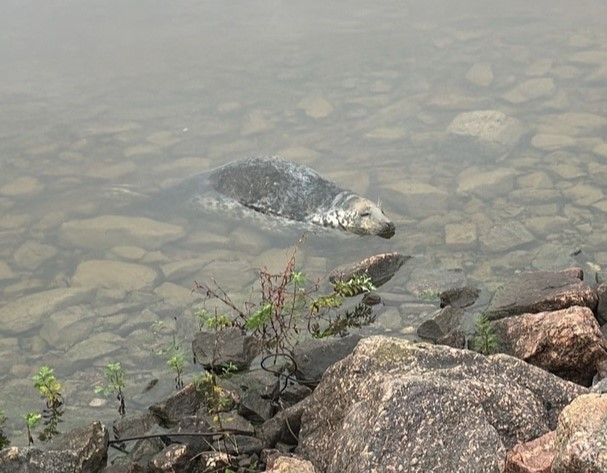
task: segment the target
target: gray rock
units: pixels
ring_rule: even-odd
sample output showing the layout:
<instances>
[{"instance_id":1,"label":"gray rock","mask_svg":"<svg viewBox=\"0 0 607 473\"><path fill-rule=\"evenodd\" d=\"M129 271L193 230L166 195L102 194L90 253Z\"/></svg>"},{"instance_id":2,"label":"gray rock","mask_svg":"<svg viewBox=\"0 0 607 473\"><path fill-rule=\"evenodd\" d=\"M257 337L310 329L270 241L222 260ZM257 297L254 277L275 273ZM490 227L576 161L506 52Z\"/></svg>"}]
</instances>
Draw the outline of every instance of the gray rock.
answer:
<instances>
[{"instance_id":1,"label":"gray rock","mask_svg":"<svg viewBox=\"0 0 607 473\"><path fill-rule=\"evenodd\" d=\"M607 420L607 397L599 394L589 394L578 397L562 411L556 431L556 454L551 467L551 473L603 472L607 471L607 457L605 453L605 446L607 442L607 431L605 427Z\"/></svg>"},{"instance_id":2,"label":"gray rock","mask_svg":"<svg viewBox=\"0 0 607 473\"><path fill-rule=\"evenodd\" d=\"M126 244L140 246L146 249L157 249L165 243L176 240L184 235L183 227L157 221L143 217L131 217L112 215L104 215L88 219L74 220L63 223L59 230L59 235L62 242L79 247L96 248L110 248L114 246Z\"/></svg>"},{"instance_id":3,"label":"gray rock","mask_svg":"<svg viewBox=\"0 0 607 473\"><path fill-rule=\"evenodd\" d=\"M557 418L562 409L573 399L587 390L507 355L482 356L473 352L426 344L415 344L402 340L384 337L371 337L360 342L353 354L330 368L313 394L303 415L298 453L312 462L318 470L328 473L383 471L429 472L433 471L502 472L507 449L518 443L530 440L556 427Z\"/></svg>"},{"instance_id":4,"label":"gray rock","mask_svg":"<svg viewBox=\"0 0 607 473\"><path fill-rule=\"evenodd\" d=\"M306 349L299 347L294 356L297 368L296 375L297 380L302 384L308 386L315 386L319 383L322 376L328 367L350 354L361 338L359 335L351 335L343 338L311 342L313 347Z\"/></svg>"},{"instance_id":5,"label":"gray rock","mask_svg":"<svg viewBox=\"0 0 607 473\"><path fill-rule=\"evenodd\" d=\"M329 279L332 283L337 280L343 281L347 281L356 276L363 275L368 276L375 287L379 287L389 281L401 267L412 256L405 256L395 252L391 253L386 253L375 255L358 262L338 267L329 273Z\"/></svg>"},{"instance_id":6,"label":"gray rock","mask_svg":"<svg viewBox=\"0 0 607 473\"><path fill-rule=\"evenodd\" d=\"M487 234L481 236L480 240L485 250L492 252L503 252L512 250L535 241L535 237L518 221L509 221L498 225L494 225Z\"/></svg>"},{"instance_id":7,"label":"gray rock","mask_svg":"<svg viewBox=\"0 0 607 473\"><path fill-rule=\"evenodd\" d=\"M524 132L524 126L518 119L508 116L502 112L497 110L476 110L474 111L461 113L455 117L447 128L447 132L453 137L457 137L461 140L468 140L470 145L476 145L483 154L488 154L500 155L512 149L517 144Z\"/></svg>"},{"instance_id":8,"label":"gray rock","mask_svg":"<svg viewBox=\"0 0 607 473\"><path fill-rule=\"evenodd\" d=\"M79 304L88 299L92 293L91 289L85 288L61 288L40 292L35 294L22 297L0 308L0 319L2 323L3 332L10 334L19 334L30 330L42 324L47 316L69 306Z\"/></svg>"},{"instance_id":9,"label":"gray rock","mask_svg":"<svg viewBox=\"0 0 607 473\"><path fill-rule=\"evenodd\" d=\"M262 396L262 392L258 389L248 389L242 396L238 405L238 413L253 423L261 423L271 418L274 413L274 407L270 398Z\"/></svg>"},{"instance_id":10,"label":"gray rock","mask_svg":"<svg viewBox=\"0 0 607 473\"><path fill-rule=\"evenodd\" d=\"M256 435L262 442L264 448L273 448L279 442L292 445L297 445L298 441L298 436L301 426L301 417L309 401L308 398L298 403L280 411L273 417L265 422L257 428Z\"/></svg>"},{"instance_id":11,"label":"gray rock","mask_svg":"<svg viewBox=\"0 0 607 473\"><path fill-rule=\"evenodd\" d=\"M598 301L596 309L596 316L598 321L601 326L607 324L607 283L603 282L597 286L596 291Z\"/></svg>"},{"instance_id":12,"label":"gray rock","mask_svg":"<svg viewBox=\"0 0 607 473\"><path fill-rule=\"evenodd\" d=\"M283 452L278 456L270 458L267 463L268 467L265 473L316 473L318 472L310 462L296 457L285 456Z\"/></svg>"},{"instance_id":13,"label":"gray rock","mask_svg":"<svg viewBox=\"0 0 607 473\"><path fill-rule=\"evenodd\" d=\"M139 290L151 287L156 279L157 273L152 269L146 266L136 264L110 260L89 260L79 264L72 279L73 286L115 289L130 291Z\"/></svg>"},{"instance_id":14,"label":"gray rock","mask_svg":"<svg viewBox=\"0 0 607 473\"><path fill-rule=\"evenodd\" d=\"M590 385L600 362L607 359L607 345L592 311L586 307L573 306L566 309L507 317L493 322L492 327L496 330L501 347L508 353L565 379L586 386Z\"/></svg>"},{"instance_id":15,"label":"gray rock","mask_svg":"<svg viewBox=\"0 0 607 473\"><path fill-rule=\"evenodd\" d=\"M440 293L439 295L441 303L441 307L451 306L455 308L465 308L473 305L479 297L480 291L479 289L471 287L464 287L462 288L456 288L447 290Z\"/></svg>"},{"instance_id":16,"label":"gray rock","mask_svg":"<svg viewBox=\"0 0 607 473\"><path fill-rule=\"evenodd\" d=\"M0 473L63 473L67 472L82 473L96 473L101 471L106 465L109 436L107 429L98 420L85 427L77 429L56 437L46 445L44 450L37 447L11 447L0 451Z\"/></svg>"},{"instance_id":17,"label":"gray rock","mask_svg":"<svg viewBox=\"0 0 607 473\"><path fill-rule=\"evenodd\" d=\"M192 349L197 363L201 364L206 369L221 369L233 365L239 370L245 369L249 367L252 361L259 353L260 348L259 342L256 338L246 334L240 329L235 326L214 332L197 332L192 342Z\"/></svg>"},{"instance_id":18,"label":"gray rock","mask_svg":"<svg viewBox=\"0 0 607 473\"><path fill-rule=\"evenodd\" d=\"M505 317L527 313L558 310L574 306L584 306L594 310L597 304L597 297L592 288L582 281L583 274L580 268L571 268L560 272L547 272L543 271L522 273L514 277L496 291L485 313L488 319L495 320Z\"/></svg>"}]
</instances>

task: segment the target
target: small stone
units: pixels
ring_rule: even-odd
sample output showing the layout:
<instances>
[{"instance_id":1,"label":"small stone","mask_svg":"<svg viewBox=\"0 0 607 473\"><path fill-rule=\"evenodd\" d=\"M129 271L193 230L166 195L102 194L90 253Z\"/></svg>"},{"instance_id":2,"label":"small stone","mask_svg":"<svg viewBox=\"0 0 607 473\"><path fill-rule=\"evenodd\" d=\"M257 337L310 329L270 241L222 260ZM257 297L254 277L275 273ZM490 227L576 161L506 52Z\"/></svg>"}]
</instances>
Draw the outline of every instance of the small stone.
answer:
<instances>
[{"instance_id":1,"label":"small stone","mask_svg":"<svg viewBox=\"0 0 607 473\"><path fill-rule=\"evenodd\" d=\"M521 104L536 99L553 95L556 90L556 86L552 78L539 78L535 79L531 79L519 85L510 91L504 94L503 98L509 102L515 104Z\"/></svg>"},{"instance_id":2,"label":"small stone","mask_svg":"<svg viewBox=\"0 0 607 473\"><path fill-rule=\"evenodd\" d=\"M12 270L9 265L5 262L0 260L0 280L4 280L13 279L17 276L16 275Z\"/></svg>"},{"instance_id":3,"label":"small stone","mask_svg":"<svg viewBox=\"0 0 607 473\"><path fill-rule=\"evenodd\" d=\"M492 69L490 64L486 63L475 63L468 71L465 76L467 80L477 85L482 87L486 87L490 85L493 81L494 77Z\"/></svg>"},{"instance_id":4,"label":"small stone","mask_svg":"<svg viewBox=\"0 0 607 473\"><path fill-rule=\"evenodd\" d=\"M180 238L184 233L184 229L179 226L158 221L143 217L131 217L112 215L103 215L95 218L68 221L62 224L59 230L59 236L62 241L79 247L106 248L117 245L122 245L125 241L133 245L137 245L144 248L155 249L167 242Z\"/></svg>"},{"instance_id":5,"label":"small stone","mask_svg":"<svg viewBox=\"0 0 607 473\"><path fill-rule=\"evenodd\" d=\"M603 142L593 148L593 152L598 155L604 158L607 158L607 143Z\"/></svg>"},{"instance_id":6,"label":"small stone","mask_svg":"<svg viewBox=\"0 0 607 473\"><path fill-rule=\"evenodd\" d=\"M475 168L470 168L461 173L458 179L458 185L457 192L463 194L474 194L486 199L490 199L511 192L514 186L515 170L510 168L499 168L488 171L482 171Z\"/></svg>"},{"instance_id":7,"label":"small stone","mask_svg":"<svg viewBox=\"0 0 607 473\"><path fill-rule=\"evenodd\" d=\"M449 224L445 225L445 242L448 247L455 250L460 250L471 249L475 247L478 241L477 228L476 223L459 223L455 224Z\"/></svg>"},{"instance_id":8,"label":"small stone","mask_svg":"<svg viewBox=\"0 0 607 473\"><path fill-rule=\"evenodd\" d=\"M17 264L22 267L32 270L36 268L46 261L52 258L57 254L57 250L55 247L32 240L29 240L19 247L15 252L13 256Z\"/></svg>"},{"instance_id":9,"label":"small stone","mask_svg":"<svg viewBox=\"0 0 607 473\"><path fill-rule=\"evenodd\" d=\"M161 151L158 146L148 145L137 145L128 147L123 151L123 155L128 158L138 156L156 153Z\"/></svg>"},{"instance_id":10,"label":"small stone","mask_svg":"<svg viewBox=\"0 0 607 473\"><path fill-rule=\"evenodd\" d=\"M480 240L486 250L493 252L500 252L509 251L534 241L535 237L520 223L516 221L510 221L503 224L492 227L488 234L481 236Z\"/></svg>"},{"instance_id":11,"label":"small stone","mask_svg":"<svg viewBox=\"0 0 607 473\"><path fill-rule=\"evenodd\" d=\"M141 260L147 253L145 249L135 246L118 246L111 248L111 252L117 256L124 259L135 261Z\"/></svg>"},{"instance_id":12,"label":"small stone","mask_svg":"<svg viewBox=\"0 0 607 473\"><path fill-rule=\"evenodd\" d=\"M477 139L482 141L499 144L504 146L510 148L517 144L524 131L522 123L517 119L507 116L503 112L496 110L478 110L474 111L461 113L455 117L447 128L447 132L454 135L463 136Z\"/></svg>"},{"instance_id":13,"label":"small stone","mask_svg":"<svg viewBox=\"0 0 607 473\"><path fill-rule=\"evenodd\" d=\"M298 108L303 109L307 116L317 119L319 118L323 118L329 115L333 112L333 107L329 101L323 97L319 95L314 95L303 98L298 104Z\"/></svg>"},{"instance_id":14,"label":"small stone","mask_svg":"<svg viewBox=\"0 0 607 473\"><path fill-rule=\"evenodd\" d=\"M65 354L66 358L72 361L72 368L77 369L80 367L89 366L94 361L98 359L103 359L116 353L123 349L125 342L121 337L113 333L95 333L70 348Z\"/></svg>"},{"instance_id":15,"label":"small stone","mask_svg":"<svg viewBox=\"0 0 607 473\"><path fill-rule=\"evenodd\" d=\"M389 127L384 127L382 128L376 128L365 134L366 138L381 140L398 140L402 139L405 135L405 129L398 127L387 128Z\"/></svg>"},{"instance_id":16,"label":"small stone","mask_svg":"<svg viewBox=\"0 0 607 473\"><path fill-rule=\"evenodd\" d=\"M163 299L171 302L171 304L176 304L179 306L189 306L196 300L201 298L200 294L193 292L191 288L187 288L173 283L165 282L154 290L154 293Z\"/></svg>"},{"instance_id":17,"label":"small stone","mask_svg":"<svg viewBox=\"0 0 607 473\"><path fill-rule=\"evenodd\" d=\"M148 267L131 263L108 260L90 260L82 263L78 266L72 280L72 285L76 287L87 287L117 289L128 291L141 290L152 286L157 276L156 272L152 269Z\"/></svg>"},{"instance_id":18,"label":"small stone","mask_svg":"<svg viewBox=\"0 0 607 473\"><path fill-rule=\"evenodd\" d=\"M87 299L91 294L90 290L83 288L61 288L40 292L22 297L1 307L0 308L0 316L3 331L9 334L16 334L26 332L43 323L47 316L55 312L66 307L80 303Z\"/></svg>"},{"instance_id":19,"label":"small stone","mask_svg":"<svg viewBox=\"0 0 607 473\"><path fill-rule=\"evenodd\" d=\"M253 111L248 115L243 124L241 133L245 136L262 132L267 130L272 127L272 123L266 118L267 114L266 112L258 111Z\"/></svg>"},{"instance_id":20,"label":"small stone","mask_svg":"<svg viewBox=\"0 0 607 473\"><path fill-rule=\"evenodd\" d=\"M39 193L43 189L43 185L39 181L39 180L33 177L20 177L5 185L0 188L0 194L7 196L12 196L31 195Z\"/></svg>"},{"instance_id":21,"label":"small stone","mask_svg":"<svg viewBox=\"0 0 607 473\"><path fill-rule=\"evenodd\" d=\"M546 150L550 151L564 148L573 146L575 142L571 136L540 133L541 134L537 134L532 138L531 143L534 147L542 150Z\"/></svg>"},{"instance_id":22,"label":"small stone","mask_svg":"<svg viewBox=\"0 0 607 473\"><path fill-rule=\"evenodd\" d=\"M549 58L543 58L536 61L528 67L525 73L528 76L545 76L550 70L553 64L553 60Z\"/></svg>"}]
</instances>

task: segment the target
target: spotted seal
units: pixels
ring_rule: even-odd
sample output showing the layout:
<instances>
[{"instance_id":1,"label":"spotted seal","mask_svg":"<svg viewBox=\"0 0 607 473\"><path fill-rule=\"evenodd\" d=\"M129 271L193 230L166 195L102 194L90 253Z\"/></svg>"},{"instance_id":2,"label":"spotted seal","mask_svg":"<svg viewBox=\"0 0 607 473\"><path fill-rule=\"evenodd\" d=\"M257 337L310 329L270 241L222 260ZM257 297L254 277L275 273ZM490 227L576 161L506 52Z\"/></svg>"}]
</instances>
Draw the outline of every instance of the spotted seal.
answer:
<instances>
[{"instance_id":1,"label":"spotted seal","mask_svg":"<svg viewBox=\"0 0 607 473\"><path fill-rule=\"evenodd\" d=\"M375 235L385 238L391 238L395 232L395 227L378 205L321 177L317 172L306 166L275 156L273 157L251 157L229 163L213 170L188 179L189 183L180 185L181 189L188 188L198 195L205 188L210 188L224 199L230 199L245 207L267 215L280 217L290 220L341 229L359 235Z\"/></svg>"}]
</instances>

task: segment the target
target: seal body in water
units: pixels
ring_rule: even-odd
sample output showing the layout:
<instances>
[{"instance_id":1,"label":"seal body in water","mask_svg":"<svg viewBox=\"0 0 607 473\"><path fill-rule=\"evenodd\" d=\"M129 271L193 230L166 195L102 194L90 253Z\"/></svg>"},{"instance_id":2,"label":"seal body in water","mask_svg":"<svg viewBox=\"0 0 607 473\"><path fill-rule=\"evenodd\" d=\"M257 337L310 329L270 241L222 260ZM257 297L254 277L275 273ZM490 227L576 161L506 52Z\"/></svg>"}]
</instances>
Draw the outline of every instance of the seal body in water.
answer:
<instances>
[{"instance_id":1,"label":"seal body in water","mask_svg":"<svg viewBox=\"0 0 607 473\"><path fill-rule=\"evenodd\" d=\"M182 191L204 196L210 188L219 198L232 200L254 211L295 221L336 228L360 235L377 235L384 238L391 238L395 232L395 227L378 205L321 177L317 172L306 166L278 157L251 157L229 163L213 170L191 178L179 185Z\"/></svg>"}]
</instances>

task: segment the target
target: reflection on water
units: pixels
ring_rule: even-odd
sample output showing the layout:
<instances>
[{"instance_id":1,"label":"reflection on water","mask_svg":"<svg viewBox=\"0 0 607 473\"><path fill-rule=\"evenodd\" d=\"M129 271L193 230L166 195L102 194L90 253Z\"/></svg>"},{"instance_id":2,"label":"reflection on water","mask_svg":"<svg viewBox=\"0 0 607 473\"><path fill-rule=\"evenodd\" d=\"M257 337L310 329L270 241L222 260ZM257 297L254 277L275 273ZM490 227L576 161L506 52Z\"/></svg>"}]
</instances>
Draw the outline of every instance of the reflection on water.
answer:
<instances>
[{"instance_id":1,"label":"reflection on water","mask_svg":"<svg viewBox=\"0 0 607 473\"><path fill-rule=\"evenodd\" d=\"M177 337L186 347L197 325L190 312L200 300L190 289L195 279L214 278L237 299L246 300L259 267L279 268L302 231L214 213L192 213L177 202L159 202L151 196L185 177L250 154L279 154L311 166L327 177L381 204L398 228L391 241L321 231L307 236L298 261L305 273L319 275L342 263L389 250L418 256L381 290L387 305L372 330L408 334L437 306L423 297L443 284L474 284L490 290L515 271L583 264L586 271L597 271L607 260L602 244L607 203L602 187L607 175L606 108L607 56L604 24L607 6L597 0L584 2L585 9L570 1L510 2L384 2L379 7L352 1L347 6L321 3L184 1L179 4L141 0L94 2L68 0L53 2L5 1L0 7L0 57L4 66L0 90L0 189L1 371L0 406L9 416L8 434L23 444L21 414L41 408L30 378L43 363L53 366L64 386L68 423L71 412L109 420L116 415L112 403L99 407L91 386L102 382L103 365L120 360L127 373L127 411L140 409L174 388L164 359L154 353ZM140 394L153 376L162 379L153 391Z\"/></svg>"}]
</instances>

